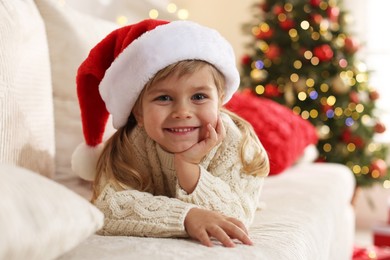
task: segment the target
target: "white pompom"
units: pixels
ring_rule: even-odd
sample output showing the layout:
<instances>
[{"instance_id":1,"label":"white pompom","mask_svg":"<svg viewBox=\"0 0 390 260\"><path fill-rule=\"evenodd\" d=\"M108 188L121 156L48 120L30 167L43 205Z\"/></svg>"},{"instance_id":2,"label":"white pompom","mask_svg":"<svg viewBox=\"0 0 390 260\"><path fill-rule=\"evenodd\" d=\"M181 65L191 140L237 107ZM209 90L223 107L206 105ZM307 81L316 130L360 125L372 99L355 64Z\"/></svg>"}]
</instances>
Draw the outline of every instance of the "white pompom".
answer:
<instances>
[{"instance_id":1,"label":"white pompom","mask_svg":"<svg viewBox=\"0 0 390 260\"><path fill-rule=\"evenodd\" d=\"M76 148L72 155L71 162L72 166L72 170L79 176L83 179L89 181L94 181L96 174L96 168L97 162L101 153L103 149L103 144L100 144L94 147L89 146L83 143Z\"/></svg>"}]
</instances>

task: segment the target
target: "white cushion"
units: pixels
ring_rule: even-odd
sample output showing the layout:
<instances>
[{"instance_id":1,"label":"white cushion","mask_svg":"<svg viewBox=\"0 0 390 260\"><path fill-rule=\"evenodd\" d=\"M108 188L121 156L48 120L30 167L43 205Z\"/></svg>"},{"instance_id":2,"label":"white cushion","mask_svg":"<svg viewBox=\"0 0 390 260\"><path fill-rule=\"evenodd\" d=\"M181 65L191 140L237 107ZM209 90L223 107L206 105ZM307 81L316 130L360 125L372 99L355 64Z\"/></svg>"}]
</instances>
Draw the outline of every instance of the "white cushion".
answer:
<instances>
[{"instance_id":1,"label":"white cushion","mask_svg":"<svg viewBox=\"0 0 390 260\"><path fill-rule=\"evenodd\" d=\"M76 91L76 76L77 70L82 61L86 58L91 48L95 45L118 25L77 12L67 5L61 4L61 1L45 0L35 0L36 4L42 16L45 23L49 45L53 84L54 106L55 116L56 166L56 170L59 175L69 175L71 172L71 167L70 158L77 145L83 142L80 114ZM110 130L106 131L107 135L112 134L113 130L111 123L107 123Z\"/></svg>"},{"instance_id":2,"label":"white cushion","mask_svg":"<svg viewBox=\"0 0 390 260\"><path fill-rule=\"evenodd\" d=\"M86 200L63 186L49 179L23 168L4 164L0 164L0 174L1 178L0 187L0 259L53 259L63 254L73 248L100 228L103 223L103 215L99 210Z\"/></svg>"},{"instance_id":3,"label":"white cushion","mask_svg":"<svg viewBox=\"0 0 390 260\"><path fill-rule=\"evenodd\" d=\"M54 130L53 105L49 57L46 34L43 22L33 0L0 0L0 123L0 162L23 166L46 176L52 176L54 172Z\"/></svg>"}]
</instances>

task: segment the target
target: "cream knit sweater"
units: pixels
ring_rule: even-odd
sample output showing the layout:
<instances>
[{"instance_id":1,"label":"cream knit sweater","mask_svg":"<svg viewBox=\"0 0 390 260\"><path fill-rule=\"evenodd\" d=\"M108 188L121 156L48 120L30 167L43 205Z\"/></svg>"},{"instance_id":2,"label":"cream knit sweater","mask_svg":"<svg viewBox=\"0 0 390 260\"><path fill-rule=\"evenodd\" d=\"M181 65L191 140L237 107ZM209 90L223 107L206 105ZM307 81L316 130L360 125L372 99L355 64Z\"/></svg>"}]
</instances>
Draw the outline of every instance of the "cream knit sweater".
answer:
<instances>
[{"instance_id":1,"label":"cream knit sweater","mask_svg":"<svg viewBox=\"0 0 390 260\"><path fill-rule=\"evenodd\" d=\"M108 182L94 203L105 215L104 227L99 233L103 235L123 235L157 237L180 237L187 236L184 225L184 220L188 211L193 207L197 207L217 211L227 216L239 219L247 226L252 222L258 203L264 177L254 176L242 172L242 167L238 148L241 138L241 132L228 115L223 114L223 120L226 130L226 136L223 142L212 150L202 161L200 165L200 177L196 188L191 194L187 194L178 184L174 168L173 154L168 153L146 135L142 128L136 127L132 132L131 137L136 147L135 161L140 164L140 169L145 169L141 172L149 173L153 181L154 190L150 193L136 190L129 188L125 190L117 190L112 183ZM247 151L248 156L253 156L253 151Z\"/></svg>"}]
</instances>

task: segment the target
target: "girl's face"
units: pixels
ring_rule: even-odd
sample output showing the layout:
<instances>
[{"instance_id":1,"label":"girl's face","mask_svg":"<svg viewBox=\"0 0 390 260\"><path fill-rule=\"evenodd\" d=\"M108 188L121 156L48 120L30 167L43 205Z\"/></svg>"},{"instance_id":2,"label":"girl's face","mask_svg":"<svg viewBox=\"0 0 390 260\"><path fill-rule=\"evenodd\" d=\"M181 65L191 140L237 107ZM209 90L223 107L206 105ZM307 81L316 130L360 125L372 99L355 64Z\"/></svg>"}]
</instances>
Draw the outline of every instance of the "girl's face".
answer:
<instances>
[{"instance_id":1,"label":"girl's face","mask_svg":"<svg viewBox=\"0 0 390 260\"><path fill-rule=\"evenodd\" d=\"M183 152L202 140L208 135L207 124L209 123L215 128L217 123L217 119L219 114L220 100L216 86L211 72L209 66L204 66L197 71L180 77L175 73L156 83L147 90L142 97L141 110L135 113L138 125L144 127L149 137L155 141L165 150L172 153L176 153Z\"/></svg>"}]
</instances>

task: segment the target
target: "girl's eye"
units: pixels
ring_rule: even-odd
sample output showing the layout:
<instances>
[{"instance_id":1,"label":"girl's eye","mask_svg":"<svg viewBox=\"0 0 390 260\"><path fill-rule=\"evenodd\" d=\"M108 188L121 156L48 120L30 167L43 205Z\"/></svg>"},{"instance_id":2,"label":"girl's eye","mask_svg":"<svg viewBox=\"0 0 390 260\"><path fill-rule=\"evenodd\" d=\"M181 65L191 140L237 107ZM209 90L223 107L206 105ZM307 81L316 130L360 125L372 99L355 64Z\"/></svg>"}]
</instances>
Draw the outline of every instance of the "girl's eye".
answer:
<instances>
[{"instance_id":1,"label":"girl's eye","mask_svg":"<svg viewBox=\"0 0 390 260\"><path fill-rule=\"evenodd\" d=\"M206 98L206 95L198 93L192 96L193 101L194 100L202 100Z\"/></svg>"},{"instance_id":2,"label":"girl's eye","mask_svg":"<svg viewBox=\"0 0 390 260\"><path fill-rule=\"evenodd\" d=\"M172 100L170 96L166 95L164 95L157 97L156 100L159 101L171 101Z\"/></svg>"}]
</instances>

